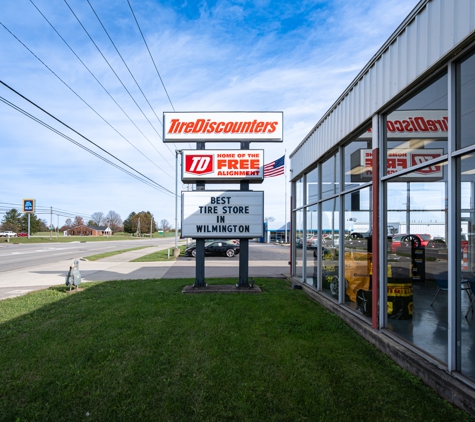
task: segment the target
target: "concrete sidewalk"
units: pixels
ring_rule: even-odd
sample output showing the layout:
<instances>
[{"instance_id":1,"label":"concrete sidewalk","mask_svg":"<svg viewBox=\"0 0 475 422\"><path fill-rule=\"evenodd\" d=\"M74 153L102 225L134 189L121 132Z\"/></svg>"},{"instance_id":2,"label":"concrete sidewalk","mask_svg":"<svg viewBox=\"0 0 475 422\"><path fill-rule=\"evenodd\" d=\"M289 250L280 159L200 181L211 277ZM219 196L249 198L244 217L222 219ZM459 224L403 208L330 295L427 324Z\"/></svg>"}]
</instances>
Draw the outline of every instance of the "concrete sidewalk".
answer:
<instances>
[{"instance_id":1,"label":"concrete sidewalk","mask_svg":"<svg viewBox=\"0 0 475 422\"><path fill-rule=\"evenodd\" d=\"M183 278L195 279L195 258L180 257L176 260L153 262L128 262L131 260L161 250L157 246L125 253L95 261L79 261L79 268L83 282L140 279ZM4 272L0 272L0 300L22 295L31 291L44 289L52 286L65 284L65 277L73 261L69 260L63 260L56 262L23 269ZM230 283L236 283L239 277L239 257L231 258L205 259L205 278L231 278ZM289 272L289 266L277 261L249 261L249 277L281 277Z\"/></svg>"}]
</instances>

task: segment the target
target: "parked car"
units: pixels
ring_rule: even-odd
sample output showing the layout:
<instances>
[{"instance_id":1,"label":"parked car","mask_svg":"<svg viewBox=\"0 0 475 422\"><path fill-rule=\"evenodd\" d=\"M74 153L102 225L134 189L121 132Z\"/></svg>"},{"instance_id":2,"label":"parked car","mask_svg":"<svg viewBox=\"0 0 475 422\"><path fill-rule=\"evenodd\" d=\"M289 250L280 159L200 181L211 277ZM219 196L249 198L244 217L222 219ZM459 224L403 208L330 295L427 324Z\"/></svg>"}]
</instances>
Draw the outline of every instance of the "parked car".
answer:
<instances>
[{"instance_id":1,"label":"parked car","mask_svg":"<svg viewBox=\"0 0 475 422\"><path fill-rule=\"evenodd\" d=\"M429 234L408 234L402 239L401 243L406 246L411 247L426 247L429 241L432 240L432 236Z\"/></svg>"},{"instance_id":2,"label":"parked car","mask_svg":"<svg viewBox=\"0 0 475 422\"><path fill-rule=\"evenodd\" d=\"M11 231L2 231L4 232L0 232L0 237L7 237L7 236L11 237L15 237L18 235L15 232Z\"/></svg>"},{"instance_id":3,"label":"parked car","mask_svg":"<svg viewBox=\"0 0 475 422\"><path fill-rule=\"evenodd\" d=\"M394 254L398 248L403 247L409 248L416 247L426 247L431 239L432 241L432 236L429 234L397 234L393 236L392 240L391 249Z\"/></svg>"},{"instance_id":4,"label":"parked car","mask_svg":"<svg viewBox=\"0 0 475 422\"><path fill-rule=\"evenodd\" d=\"M447 244L446 243L443 239L438 238L436 239L431 239L427 244L426 248L435 249L445 249L447 248Z\"/></svg>"},{"instance_id":5,"label":"parked car","mask_svg":"<svg viewBox=\"0 0 475 422\"><path fill-rule=\"evenodd\" d=\"M22 232L21 232L16 235L19 237L27 237L28 235L28 233Z\"/></svg>"},{"instance_id":6,"label":"parked car","mask_svg":"<svg viewBox=\"0 0 475 422\"><path fill-rule=\"evenodd\" d=\"M397 248L401 247L401 240L407 235L405 234L396 234L392 237L391 244L391 250L394 254L396 252Z\"/></svg>"},{"instance_id":7,"label":"parked car","mask_svg":"<svg viewBox=\"0 0 475 422\"><path fill-rule=\"evenodd\" d=\"M239 254L240 249L239 245L230 241L220 240L218 241L214 241L207 243L205 240L205 245L204 247L205 251L205 255L221 255L229 257L233 257ZM185 250L185 256L189 256L196 257L196 243L190 243Z\"/></svg>"}]
</instances>

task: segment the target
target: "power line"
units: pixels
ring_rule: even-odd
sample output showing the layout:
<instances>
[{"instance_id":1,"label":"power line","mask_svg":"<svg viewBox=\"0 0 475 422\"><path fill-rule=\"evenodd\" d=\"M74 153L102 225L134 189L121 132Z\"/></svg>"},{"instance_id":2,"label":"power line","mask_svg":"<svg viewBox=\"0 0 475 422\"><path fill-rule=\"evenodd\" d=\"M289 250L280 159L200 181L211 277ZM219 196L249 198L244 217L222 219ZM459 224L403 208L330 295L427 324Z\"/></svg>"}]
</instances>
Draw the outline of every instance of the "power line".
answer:
<instances>
[{"instance_id":1,"label":"power line","mask_svg":"<svg viewBox=\"0 0 475 422\"><path fill-rule=\"evenodd\" d=\"M137 86L156 118L163 127L163 124L161 120L157 115L153 107L146 96L133 74L120 52L106 28L102 21L99 17L96 11L92 5L89 0L87 1L92 10L105 32L120 58ZM165 144L169 151L173 154L173 153L169 146L165 142Z\"/></svg>"},{"instance_id":2,"label":"power line","mask_svg":"<svg viewBox=\"0 0 475 422\"><path fill-rule=\"evenodd\" d=\"M45 110L35 103L24 96L2 81L0 79L0 83L35 107L84 139L102 151L141 176L141 178L107 159L99 154L93 151L71 138L54 128L7 100L0 96L0 100L35 121L80 147L84 149L111 165L139 180L155 188L171 194L174 196L176 195L171 191L141 173L101 147L50 113Z\"/></svg>"},{"instance_id":3,"label":"power line","mask_svg":"<svg viewBox=\"0 0 475 422\"><path fill-rule=\"evenodd\" d=\"M163 140L162 137L150 121L142 109L137 102L118 75L93 39L71 7L66 0L64 1L75 17L78 22L90 39L96 48L108 65L112 71L124 88L130 97L142 113L153 129L157 134L160 139ZM155 149L162 157L173 170L173 167L159 151L152 145Z\"/></svg>"},{"instance_id":4,"label":"power line","mask_svg":"<svg viewBox=\"0 0 475 422\"><path fill-rule=\"evenodd\" d=\"M2 23L0 21L0 25L1 25L21 44L39 61L71 91L85 104L97 115L109 126L125 140L133 146L131 142L125 137L113 126L103 117L90 105L75 91L49 67L31 50L15 35ZM169 177L174 178L171 176L162 169L157 167L162 171ZM162 154L159 152L163 159L166 161ZM172 166L167 162L172 168Z\"/></svg>"},{"instance_id":5,"label":"power line","mask_svg":"<svg viewBox=\"0 0 475 422\"><path fill-rule=\"evenodd\" d=\"M159 78L166 94L169 101L174 112L175 108L173 104L166 88L164 82L158 69L154 59L149 48L148 43L147 43L136 16L131 4L129 0L127 0L128 3L133 16L143 40L148 52L153 64ZM188 144L191 150L192 146L188 143ZM176 150L176 145L175 148Z\"/></svg>"},{"instance_id":6,"label":"power line","mask_svg":"<svg viewBox=\"0 0 475 422\"><path fill-rule=\"evenodd\" d=\"M151 59L154 65L156 71L164 89L170 103L172 107L173 111L175 111L175 109L169 95L162 78L153 58L140 26L137 19L133 9L129 0L127 0L129 6L134 18L143 40L145 44Z\"/></svg>"},{"instance_id":7,"label":"power line","mask_svg":"<svg viewBox=\"0 0 475 422\"><path fill-rule=\"evenodd\" d=\"M151 142L148 138L131 118L119 104L110 93L98 79L94 74L63 37L57 30L54 26L47 18L33 1L34 0L29 0L46 21L61 39L75 56L102 88L114 102L129 120L137 129L150 144L155 148ZM134 145L129 142L130 144L154 165L158 168L163 171L160 167L144 154Z\"/></svg>"}]
</instances>

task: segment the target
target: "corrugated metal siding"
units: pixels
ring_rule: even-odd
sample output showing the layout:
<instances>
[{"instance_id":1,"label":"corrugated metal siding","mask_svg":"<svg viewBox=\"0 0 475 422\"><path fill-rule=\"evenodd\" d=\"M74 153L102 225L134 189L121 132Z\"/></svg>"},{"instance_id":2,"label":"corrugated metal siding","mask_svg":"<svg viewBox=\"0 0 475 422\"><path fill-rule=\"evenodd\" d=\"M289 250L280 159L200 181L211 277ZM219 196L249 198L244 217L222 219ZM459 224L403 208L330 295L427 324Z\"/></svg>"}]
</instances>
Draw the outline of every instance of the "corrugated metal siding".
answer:
<instances>
[{"instance_id":1,"label":"corrugated metal siding","mask_svg":"<svg viewBox=\"0 0 475 422\"><path fill-rule=\"evenodd\" d=\"M293 179L314 163L324 154L366 121L400 92L406 88L428 69L446 55L475 30L475 0L423 0L419 4L362 71L345 92L295 150L290 154Z\"/></svg>"}]
</instances>

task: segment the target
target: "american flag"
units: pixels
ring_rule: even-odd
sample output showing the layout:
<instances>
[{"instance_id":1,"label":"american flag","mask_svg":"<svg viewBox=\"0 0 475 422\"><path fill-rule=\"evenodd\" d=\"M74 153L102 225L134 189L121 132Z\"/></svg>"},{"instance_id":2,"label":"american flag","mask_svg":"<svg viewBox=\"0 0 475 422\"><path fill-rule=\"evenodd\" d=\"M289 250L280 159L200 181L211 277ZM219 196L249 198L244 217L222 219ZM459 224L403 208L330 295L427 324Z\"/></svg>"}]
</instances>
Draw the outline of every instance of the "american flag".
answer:
<instances>
[{"instance_id":1,"label":"american flag","mask_svg":"<svg viewBox=\"0 0 475 422\"><path fill-rule=\"evenodd\" d=\"M285 174L284 173L284 165L285 155L280 158L265 165L264 166L264 177L273 177L281 175Z\"/></svg>"}]
</instances>

